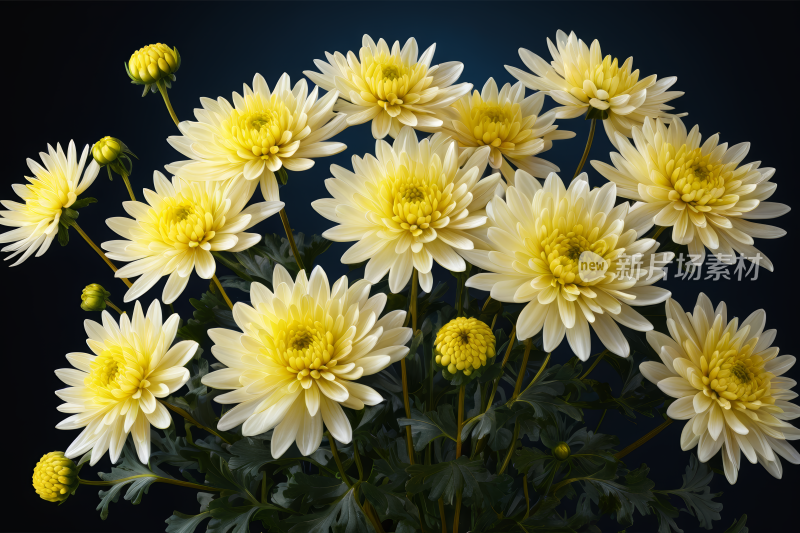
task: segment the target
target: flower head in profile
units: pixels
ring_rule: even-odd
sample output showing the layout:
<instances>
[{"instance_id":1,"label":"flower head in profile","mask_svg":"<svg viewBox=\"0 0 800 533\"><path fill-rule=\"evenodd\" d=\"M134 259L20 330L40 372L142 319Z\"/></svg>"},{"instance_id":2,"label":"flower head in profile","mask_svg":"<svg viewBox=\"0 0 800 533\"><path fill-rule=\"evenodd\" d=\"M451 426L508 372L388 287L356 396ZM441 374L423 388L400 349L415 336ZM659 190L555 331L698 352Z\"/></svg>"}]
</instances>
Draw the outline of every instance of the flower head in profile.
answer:
<instances>
[{"instance_id":1,"label":"flower head in profile","mask_svg":"<svg viewBox=\"0 0 800 533\"><path fill-rule=\"evenodd\" d=\"M553 61L549 64L539 56L523 48L519 49L520 59L534 74L506 65L507 70L530 89L545 92L562 106L553 109L557 118L574 118L589 113L587 118L602 119L607 134L612 143L616 145L615 131L630 138L632 128L641 125L646 117L668 120L678 115L666 113L674 108L665 104L685 93L665 91L677 81L676 77L658 79L655 74L640 80L638 70L632 71L632 56L620 66L617 59L608 55L603 58L599 42L595 39L589 47L572 32L569 36L559 29L555 44L548 38L547 42Z\"/></svg>"},{"instance_id":2,"label":"flower head in profile","mask_svg":"<svg viewBox=\"0 0 800 533\"><path fill-rule=\"evenodd\" d=\"M108 218L107 223L110 228L125 239L105 242L101 245L109 259L131 262L116 272L116 277L128 278L140 276L124 296L125 303L137 299L154 285L163 276L170 275L163 291L163 302L172 303L182 293L193 270L203 279L211 279L217 269L211 251L242 251L258 243L262 237L258 234L244 231L283 208L283 202L260 202L243 209L253 192L246 180L195 182L187 182L175 176L171 183L157 170L154 174L155 191L144 189L146 202L128 201L122 205L133 219L121 217Z\"/></svg>"},{"instance_id":3,"label":"flower head in profile","mask_svg":"<svg viewBox=\"0 0 800 533\"><path fill-rule=\"evenodd\" d=\"M301 269L295 281L281 265L276 265L272 279L274 293L257 282L251 285L252 306L240 302L234 305L233 317L242 332L211 328L209 335L214 343L212 354L228 368L206 374L202 381L206 386L232 391L216 397L215 401L224 404L237 404L220 419L217 429L228 430L241 424L244 436L258 435L272 429L271 450L273 457L280 457L295 441L302 455L309 455L318 449L322 438L324 425L336 440L348 444L352 438L352 428L342 408L363 409L365 405L375 405L384 399L375 390L357 382L359 378L377 373L405 356L409 349L404 345L412 338L411 329L402 327L406 312L397 310L380 317L388 297L381 293L369 297L371 284L363 279L349 286L345 275L331 286L323 269L316 266L309 279Z\"/></svg>"},{"instance_id":4,"label":"flower head in profile","mask_svg":"<svg viewBox=\"0 0 800 533\"><path fill-rule=\"evenodd\" d=\"M682 121L676 117L668 127L660 120L647 119L642 127L633 129L634 145L618 134L617 145L621 154L612 153L613 166L594 160L591 165L609 180L617 184L620 196L638 201L634 210L648 230L653 224L672 228L673 242L687 245L694 261L702 264L706 247L723 263L735 263L737 252L772 271L773 265L754 245L753 237L777 238L787 234L783 229L753 222L747 219L769 219L787 213L790 209L787 205L765 201L774 194L777 185L769 181L775 172L775 168L759 168L760 162L741 164L750 149L749 143L741 143L729 148L727 143L719 144L719 135L715 134L701 144L702 137L696 125L688 134Z\"/></svg>"},{"instance_id":5,"label":"flower head in profile","mask_svg":"<svg viewBox=\"0 0 800 533\"><path fill-rule=\"evenodd\" d=\"M140 302L136 302L132 318L122 314L118 324L106 310L102 314L102 324L89 320L83 322L88 336L87 344L93 353L71 353L66 356L73 368L55 370L57 377L70 387L56 391L56 395L66 402L58 407L59 411L73 414L57 425L58 429L84 429L65 452L66 457L73 458L92 450L90 465L95 464L108 450L112 463L118 460L128 435L131 434L140 462L147 464L150 457L150 425L163 429L169 426L171 418L166 408L156 399L168 397L189 380L189 370L183 367L194 355L199 345L193 341L183 341L172 346L180 321L179 316L175 313L162 324L161 304L155 299L144 316Z\"/></svg>"},{"instance_id":6,"label":"flower head in profile","mask_svg":"<svg viewBox=\"0 0 800 533\"><path fill-rule=\"evenodd\" d=\"M456 142L448 136L438 133L418 143L414 129L405 126L392 145L382 140L376 141L376 156L353 157L354 173L335 165L330 167L334 178L326 180L326 186L334 198L314 201L311 206L325 218L339 224L323 233L324 238L337 242L358 241L341 257L344 264L358 263L368 260L364 278L375 284L389 272L389 288L396 293L405 287L416 267L422 289L427 292L431 291L433 279L431 268L434 260L450 271L461 272L467 267L459 252L485 246L480 230L486 222L485 206L495 194L500 181L500 173L480 179L487 165L489 147L481 147L460 167Z\"/></svg>"},{"instance_id":7,"label":"flower head in profile","mask_svg":"<svg viewBox=\"0 0 800 533\"><path fill-rule=\"evenodd\" d=\"M73 493L79 484L78 477L78 468L72 460L65 457L63 452L55 451L44 454L35 466L32 480L35 491L42 499L52 502L63 502Z\"/></svg>"},{"instance_id":8,"label":"flower head in profile","mask_svg":"<svg viewBox=\"0 0 800 533\"><path fill-rule=\"evenodd\" d=\"M260 74L255 74L252 88L245 84L242 95L233 92L233 104L221 97L216 100L201 98L202 109L194 110L198 121L182 121L179 126L182 136L170 136L167 141L179 152L190 159L166 165L167 171L189 181L206 181L245 180L260 184L265 200L279 201L278 185L275 174L282 168L292 171L308 171L314 164L314 158L333 155L347 149L343 143L325 142L348 126L344 116L332 112L339 93L332 91L319 99L317 86L310 93L306 81L302 78L292 89L288 74L283 74L272 91Z\"/></svg>"},{"instance_id":9,"label":"flower head in profile","mask_svg":"<svg viewBox=\"0 0 800 533\"><path fill-rule=\"evenodd\" d=\"M321 72L308 71L304 72L313 82L329 91L338 90L341 99L334 109L347 113L347 123L351 126L372 121L372 133L375 139L382 139L388 134L396 138L403 126L426 130L441 127L443 123L438 114L446 107L465 94L472 88L472 84L464 83L453 85L463 71L463 63L451 62L431 66L436 44L430 47L419 57L415 38L410 38L401 49L399 41L395 42L391 49L382 38L376 44L369 35L364 35L358 56L351 51L345 56L339 52L332 54L326 52L327 62L315 59L315 64Z\"/></svg>"},{"instance_id":10,"label":"flower head in profile","mask_svg":"<svg viewBox=\"0 0 800 533\"><path fill-rule=\"evenodd\" d=\"M800 407L788 401L798 396L791 389L797 382L783 375L796 363L793 355L778 356L779 348L772 345L777 330L764 330L767 314L762 310L756 311L740 323L738 318L728 319L726 305L722 302L714 309L708 297L700 293L692 314L685 311L676 301L669 299L665 305L669 335L653 331L647 332L647 339L663 363L648 361L640 365L641 373L668 395L678 399L669 405L667 414L675 420L687 420L680 438L681 447L685 452L696 446L700 462L708 462L720 449L726 477L732 485L737 481L742 453L753 464L759 461L775 478L782 478L781 456L793 464L800 464L800 454L787 441L800 439L800 431L788 422L800 416Z\"/></svg>"},{"instance_id":11,"label":"flower head in profile","mask_svg":"<svg viewBox=\"0 0 800 533\"><path fill-rule=\"evenodd\" d=\"M0 225L16 228L0 235L0 243L12 243L2 249L3 252L14 252L4 260L23 254L12 266L18 265L35 253L38 258L45 253L58 233L58 228L64 208L69 208L96 178L100 168L94 160L84 169L90 148L86 144L79 161L74 142L70 141L66 155L58 143L56 150L48 144L48 153L40 152L40 156L43 166L31 159L27 159L28 166L34 177L26 177L28 185L13 184L12 189L25 203L4 200L0 202L8 211L0 211Z\"/></svg>"},{"instance_id":12,"label":"flower head in profile","mask_svg":"<svg viewBox=\"0 0 800 533\"><path fill-rule=\"evenodd\" d=\"M567 131L558 131L554 114L548 113L540 116L545 94L540 92L526 98L524 94L525 88L521 82L514 84L505 84L499 92L494 79L490 77L480 93L476 89L472 95L466 94L451 106L453 120L445 120L443 129L455 137L463 151L469 156L480 146L490 146L489 164L493 169L500 170L508 183L513 185L514 171L511 164L527 172L535 177L544 178L551 172L559 172L558 166L534 156L551 149L553 140L573 138L575 133Z\"/></svg>"},{"instance_id":13,"label":"flower head in profile","mask_svg":"<svg viewBox=\"0 0 800 533\"><path fill-rule=\"evenodd\" d=\"M491 223L487 233L491 249L461 252L469 262L487 271L469 278L467 286L491 292L491 297L501 302L527 303L516 322L517 338L524 340L542 331L545 352L554 350L566 336L571 349L583 362L589 358L591 348L590 325L606 348L617 355L628 357L630 348L617 323L639 331L652 330L651 323L631 307L659 303L669 297L670 291L652 286L666 273L662 269L673 257L672 252L656 253L659 243L652 239L638 239L639 229L628 222L630 204L624 202L614 207L616 188L613 183L591 190L585 173L574 179L567 189L557 175L551 174L542 186L524 171L518 170L514 186L507 188L506 199L496 198L486 207Z\"/></svg>"}]
</instances>

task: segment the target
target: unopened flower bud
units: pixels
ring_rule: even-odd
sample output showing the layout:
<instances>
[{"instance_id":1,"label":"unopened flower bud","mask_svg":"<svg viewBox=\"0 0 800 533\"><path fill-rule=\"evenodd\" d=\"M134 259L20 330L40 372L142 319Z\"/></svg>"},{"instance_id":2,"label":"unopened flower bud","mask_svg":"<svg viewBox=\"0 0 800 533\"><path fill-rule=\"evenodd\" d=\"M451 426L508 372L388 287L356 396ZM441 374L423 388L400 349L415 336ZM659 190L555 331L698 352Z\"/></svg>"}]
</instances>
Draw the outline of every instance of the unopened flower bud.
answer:
<instances>
[{"instance_id":1,"label":"unopened flower bud","mask_svg":"<svg viewBox=\"0 0 800 533\"><path fill-rule=\"evenodd\" d=\"M117 160L120 155L126 150L124 143L117 139L109 136L105 136L96 143L95 143L92 149L92 154L95 161L101 166L105 166L110 164Z\"/></svg>"},{"instance_id":2,"label":"unopened flower bud","mask_svg":"<svg viewBox=\"0 0 800 533\"><path fill-rule=\"evenodd\" d=\"M65 457L63 452L55 451L43 455L39 462L35 466L32 480L36 492L42 499L53 502L65 501L79 484L76 464L72 460Z\"/></svg>"},{"instance_id":3,"label":"unopened flower bud","mask_svg":"<svg viewBox=\"0 0 800 533\"><path fill-rule=\"evenodd\" d=\"M552 450L552 454L553 452L554 457L560 461L566 460L570 455L571 451L569 445L565 442L561 442L555 446Z\"/></svg>"},{"instance_id":4,"label":"unopened flower bud","mask_svg":"<svg viewBox=\"0 0 800 533\"><path fill-rule=\"evenodd\" d=\"M452 320L440 329L435 340L435 361L437 365L454 375L460 372L469 377L474 371L486 365L495 355L495 338L489 326L479 319L459 317Z\"/></svg>"},{"instance_id":5,"label":"unopened flower bud","mask_svg":"<svg viewBox=\"0 0 800 533\"><path fill-rule=\"evenodd\" d=\"M90 284L84 288L81 297L81 308L86 311L103 311L106 307L106 301L110 296L110 292L106 291L100 284Z\"/></svg>"},{"instance_id":6,"label":"unopened flower bud","mask_svg":"<svg viewBox=\"0 0 800 533\"><path fill-rule=\"evenodd\" d=\"M164 78L174 79L171 76L177 71L180 66L180 56L176 48L169 48L166 44L158 43L153 45L149 45L142 48L133 53L127 65L128 73L132 80L141 84L152 84Z\"/></svg>"}]
</instances>

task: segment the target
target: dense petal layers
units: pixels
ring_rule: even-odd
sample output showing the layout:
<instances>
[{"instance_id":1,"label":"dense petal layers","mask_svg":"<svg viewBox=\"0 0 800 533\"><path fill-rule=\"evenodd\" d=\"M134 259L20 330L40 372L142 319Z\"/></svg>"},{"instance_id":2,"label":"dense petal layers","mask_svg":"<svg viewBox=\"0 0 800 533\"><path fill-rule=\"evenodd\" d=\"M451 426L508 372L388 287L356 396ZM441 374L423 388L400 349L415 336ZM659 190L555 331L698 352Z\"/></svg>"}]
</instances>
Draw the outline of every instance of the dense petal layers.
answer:
<instances>
[{"instance_id":1,"label":"dense petal layers","mask_svg":"<svg viewBox=\"0 0 800 533\"><path fill-rule=\"evenodd\" d=\"M211 251L241 252L261 241L261 235L244 231L284 208L283 202L273 201L257 203L244 208L254 191L255 183L243 180L188 182L176 177L170 182L157 170L154 174L155 191L144 189L146 203L135 201L123 203L124 209L134 218L115 217L107 220L108 226L126 240L109 241L102 244L108 258L131 263L116 271L116 277L129 278L140 276L125 295L124 302L135 300L156 284L161 277L170 275L163 291L164 303L173 303L184 289L193 270L202 278L211 279L217 269Z\"/></svg>"},{"instance_id":2,"label":"dense petal layers","mask_svg":"<svg viewBox=\"0 0 800 533\"><path fill-rule=\"evenodd\" d=\"M678 117L668 126L662 121L647 118L642 127L633 129L633 145L618 133L616 144L621 153L611 153L613 166L597 161L592 161L593 168L617 185L620 196L638 201L635 207L648 230L653 224L672 228L673 242L688 245L693 262L703 263L706 247L722 262L730 264L736 261L737 253L749 258L756 258L761 266L773 271L772 262L753 246L753 237L776 238L785 235L786 231L773 226L752 222L748 219L769 219L788 213L789 207L783 204L764 201L774 195L777 185L769 181L775 173L775 168L759 168L760 162L741 164L749 150L749 143L741 143L729 148L727 143L719 144L719 135L715 134L701 144L702 138L697 125L689 132Z\"/></svg>"},{"instance_id":3,"label":"dense petal layers","mask_svg":"<svg viewBox=\"0 0 800 533\"><path fill-rule=\"evenodd\" d=\"M502 193L500 173L481 179L488 162L489 147L482 147L460 164L457 143L441 132L419 142L413 129L405 126L392 145L382 140L376 141L376 156L366 155L363 159L353 156L353 172L334 165L330 168L334 178L326 180L326 186L334 198L317 200L311 204L317 212L338 225L322 234L325 238L338 242L359 241L342 256L342 263L350 264L368 261L364 278L373 283L380 281L388 272L390 289L395 293L401 291L411 278L413 269L418 271L421 288L427 292L431 291L433 279L431 268L434 260L450 271L461 272L467 268L461 252L486 247L484 237L487 218L485 206L497 192Z\"/></svg>"},{"instance_id":4,"label":"dense petal layers","mask_svg":"<svg viewBox=\"0 0 800 533\"><path fill-rule=\"evenodd\" d=\"M570 347L581 360L587 360L591 351L590 325L607 349L621 356L629 356L630 348L617 323L639 331L652 330L651 323L631 307L658 303L669 297L670 292L652 285L665 275L662 269L673 257L672 252L656 253L658 242L651 239L637 239L637 230L628 223L629 204L624 202L614 207L616 187L612 184L590 190L586 174L582 174L573 180L567 189L557 174L550 174L543 187L533 177L517 169L515 183L506 190L506 199L496 198L487 205L487 213L492 223L488 230L489 249L464 252L464 257L471 263L487 271L470 278L466 286L489 291L492 298L502 302L527 303L516 323L517 338L524 340L542 331L545 352L554 350L566 336Z\"/></svg>"},{"instance_id":5,"label":"dense petal layers","mask_svg":"<svg viewBox=\"0 0 800 533\"><path fill-rule=\"evenodd\" d=\"M203 378L203 383L214 388L232 391L214 398L221 404L239 404L227 411L217 425L221 431L241 425L244 436L257 435L273 429L271 454L279 458L295 441L302 455L310 455L320 446L324 425L335 439L343 443L351 442L352 430L341 406L362 410L365 405L375 405L384 399L374 389L356 382L361 377L377 373L405 356L409 350L405 345L411 338L411 329L402 327L406 312L394 311L379 319L387 299L385 294L369 295L371 284L363 279L349 286L346 275L331 286L323 269L316 266L309 279L302 269L294 281L282 266L276 265L273 276L274 292L258 283L251 284L251 306L241 303L235 304L233 316L242 333L223 329L208 330L213 343L212 353L227 368L210 373Z\"/></svg>"},{"instance_id":6,"label":"dense petal layers","mask_svg":"<svg viewBox=\"0 0 800 533\"><path fill-rule=\"evenodd\" d=\"M681 448L685 451L697 446L699 461L706 462L720 450L727 479L732 485L737 481L742 452L753 465L758 461L777 479L783 474L779 455L793 464L800 464L800 455L787 441L800 439L800 432L789 421L800 415L800 408L788 401L798 396L791 389L796 381L781 376L795 364L795 357L790 355L778 356L779 348L771 346L775 336L775 330L764 330L767 314L762 310L756 311L740 323L738 317L728 320L726 304L722 302L714 309L706 294L700 293L693 313L685 312L676 301L669 299L665 305L669 336L653 331L647 333L648 342L660 357L662 362L645 362L640 365L641 373L667 394L677 399L669 406L668 415L676 420L687 420L681 436Z\"/></svg>"},{"instance_id":7,"label":"dense petal layers","mask_svg":"<svg viewBox=\"0 0 800 533\"><path fill-rule=\"evenodd\" d=\"M56 425L58 429L84 429L64 454L71 459L91 450L91 464L94 465L108 450L112 463L118 460L128 435L131 434L140 461L146 465L150 459L150 425L163 429L170 425L171 419L167 409L158 400L176 392L189 378L189 370L183 367L195 354L199 344L193 341L182 341L172 346L180 320L176 313L162 323L161 304L155 299L145 315L139 302L136 302L132 318L123 313L118 324L106 310L102 314L102 325L86 319L87 344L93 353L71 353L66 356L73 368L56 370L56 376L70 387L55 392L65 403L59 406L59 411L73 415Z\"/></svg>"}]
</instances>

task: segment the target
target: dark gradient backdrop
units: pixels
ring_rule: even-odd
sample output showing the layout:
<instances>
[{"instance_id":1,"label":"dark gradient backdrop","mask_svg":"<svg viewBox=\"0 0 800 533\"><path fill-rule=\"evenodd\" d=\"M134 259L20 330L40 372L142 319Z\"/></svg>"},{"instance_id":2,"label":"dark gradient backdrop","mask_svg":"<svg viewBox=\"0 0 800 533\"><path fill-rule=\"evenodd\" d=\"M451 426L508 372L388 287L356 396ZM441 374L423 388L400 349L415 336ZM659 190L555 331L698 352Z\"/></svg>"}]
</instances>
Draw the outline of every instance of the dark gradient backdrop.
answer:
<instances>
[{"instance_id":1,"label":"dark gradient backdrop","mask_svg":"<svg viewBox=\"0 0 800 533\"><path fill-rule=\"evenodd\" d=\"M410 2L178 3L2 4L4 133L1 198L15 198L9 186L30 173L25 165L50 143L75 141L81 147L106 135L118 136L139 156L132 178L135 190L152 186L152 171L181 158L164 140L177 132L158 93L142 98L140 88L130 84L122 65L137 48L158 41L177 46L184 60L170 95L179 118L189 119L201 96L228 98L259 71L272 87L283 71L296 80L325 52L358 50L363 33L393 41L416 37L421 51L436 41L435 63L457 60L465 64L462 78L480 89L490 75L500 84L514 81L502 65L522 66L516 50L523 46L549 59L545 38L572 29L586 42L599 38L604 53L624 58L633 55L642 75L679 76L674 89L687 92L673 104L688 115L686 125L700 124L705 137L719 131L723 143L752 142L749 158L777 168L778 192L773 198L794 206L796 210L775 222L790 233L780 240L756 242L776 265L777 273L762 271L757 281L694 282L671 280L665 284L685 307L692 308L701 287L715 303L726 299L730 314L743 317L759 307L767 308L768 328L778 328L777 343L785 354L796 351L797 316L797 185L796 105L795 18L788 3L590 3ZM42 258L32 258L14 270L2 264L4 385L2 398L4 511L0 529L7 531L161 531L173 509L194 513L197 507L193 491L156 484L138 508L125 501L112 505L109 519L103 523L96 512L96 488L85 487L60 508L37 498L29 483L33 465L44 452L66 448L79 432L56 430L58 398L52 392L63 386L52 371L67 364L64 353L85 350L84 318L100 318L79 309L81 288L94 281L103 284L120 304L125 287L74 232L66 249L55 244ZM800 468L785 464L785 479L776 481L764 469L745 460L737 485L730 487L722 476L715 476L712 490L725 492L720 532L745 511L755 532L791 531L781 524L795 513ZM375 150L368 124L346 130L337 139L349 145L346 152L318 161L313 169L294 175L281 194L296 230L319 234L331 225L310 207L310 201L327 195L323 182L332 163L349 167L350 156ZM689 455L679 449L680 422L626 458L630 466L648 462L659 488L678 488ZM120 202L129 199L121 181L108 182L104 170L87 193L101 201L81 211L80 225L99 243L115 237L103 221L110 216L124 215ZM589 123L575 119L561 122L561 128L577 132L576 139L560 142L545 156L571 175L583 149ZM624 447L658 424L658 420L638 418L634 424L611 412L603 423L603 432L618 434ZM348 271L338 260L348 245L334 244L322 261L332 280ZM184 318L191 312L187 298L198 296L207 284L195 277L175 306ZM600 127L589 158L608 161L611 146ZM656 531L655 520L642 518L629 532ZM262 232L282 232L277 215L258 226ZM606 181L586 164L593 186ZM571 355L565 342L554 357L560 361ZM144 297L146 301L161 295L162 282ZM696 531L695 519L685 517L686 531ZM436 280L452 280L439 268ZM618 531L616 524L606 524L603 531ZM107 458L94 469L108 470ZM594 427L596 415L589 413L588 425Z\"/></svg>"}]
</instances>

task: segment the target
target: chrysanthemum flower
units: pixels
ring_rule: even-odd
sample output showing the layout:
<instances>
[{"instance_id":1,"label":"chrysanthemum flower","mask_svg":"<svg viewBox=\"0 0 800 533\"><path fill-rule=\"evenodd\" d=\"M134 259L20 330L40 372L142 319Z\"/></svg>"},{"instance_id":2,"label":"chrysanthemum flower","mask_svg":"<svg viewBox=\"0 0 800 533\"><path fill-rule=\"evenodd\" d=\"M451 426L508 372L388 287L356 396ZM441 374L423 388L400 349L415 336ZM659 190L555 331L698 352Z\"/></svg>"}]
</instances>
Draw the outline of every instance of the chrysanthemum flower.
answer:
<instances>
[{"instance_id":1,"label":"chrysanthemum flower","mask_svg":"<svg viewBox=\"0 0 800 533\"><path fill-rule=\"evenodd\" d=\"M695 261L702 263L706 247L723 262L731 264L736 261L736 251L751 259L761 254L760 265L772 271L773 265L753 244L753 237L777 238L787 234L782 228L751 222L746 219L769 219L787 213L790 209L787 205L764 201L772 196L778 186L768 180L775 174L775 168L759 168L760 161L739 166L749 151L750 143L741 143L729 148L727 143L719 145L719 135L715 134L701 144L702 137L696 125L688 134L682 121L677 117L668 127L660 120L646 119L644 126L633 130L634 146L622 136L617 136L617 146L622 154L611 153L613 167L600 161L592 161L592 166L605 177L617 184L619 196L639 201L635 209L643 224L672 227L673 242L688 245L690 254L696 255Z\"/></svg>"},{"instance_id":2,"label":"chrysanthemum flower","mask_svg":"<svg viewBox=\"0 0 800 533\"><path fill-rule=\"evenodd\" d=\"M493 251L479 250L461 252L469 262L489 272L471 277L465 285L491 292L491 297L502 302L527 303L516 322L517 338L524 340L543 330L544 351L553 351L561 342L565 334L572 350L583 361L589 358L591 346L589 323L607 350L624 357L628 356L630 348L617 323L639 331L652 330L650 322L631 307L659 303L669 297L671 292L651 285L664 276L663 266L672 259L673 253L655 253L659 245L654 239L636 239L641 230L627 220L629 204L624 202L615 207L616 186L612 183L590 190L585 172L574 179L566 189L558 175L550 174L543 187L530 175L518 169L515 186L507 188L506 199L496 198L486 207L491 223L487 234Z\"/></svg>"},{"instance_id":3,"label":"chrysanthemum flower","mask_svg":"<svg viewBox=\"0 0 800 533\"><path fill-rule=\"evenodd\" d=\"M573 138L575 133L567 131L557 131L554 114L549 113L539 116L544 100L544 93L537 93L525 98L523 84L519 82L513 85L506 83L499 92L493 77L488 79L481 92L475 91L462 97L452 105L453 119L444 121L443 129L455 137L463 151L469 156L480 146L490 146L489 164L492 168L501 171L508 183L513 185L514 171L510 163L536 177L544 178L551 172L558 172L559 168L554 164L534 156L551 149L553 140Z\"/></svg>"},{"instance_id":4,"label":"chrysanthemum flower","mask_svg":"<svg viewBox=\"0 0 800 533\"><path fill-rule=\"evenodd\" d=\"M71 353L66 356L73 368L56 370L56 376L70 387L55 392L65 403L58 407L59 411L74 414L56 425L58 429L74 429L85 428L65 452L66 457L74 458L92 449L90 465L94 465L108 450L112 463L118 460L128 435L132 434L135 447L140 461L146 464L150 457L150 425L162 429L167 428L171 421L168 411L157 399L167 397L181 387L189 378L189 370L183 367L193 356L199 345L193 341L182 341L171 347L179 325L179 315L173 314L162 324L161 304L155 299L144 316L140 302L136 302L132 318L123 313L118 324L106 310L102 314L102 325L90 320L83 322L88 336L87 344L94 355L83 353Z\"/></svg>"},{"instance_id":5,"label":"chrysanthemum flower","mask_svg":"<svg viewBox=\"0 0 800 533\"><path fill-rule=\"evenodd\" d=\"M553 109L557 118L575 118L590 112L589 118L601 118L607 134L612 143L616 144L615 131L630 138L632 128L643 123L645 117L670 119L680 115L665 113L674 108L665 104L685 93L665 91L677 81L676 76L658 80L655 74L640 80L638 70L632 72L632 56L619 67L617 59L610 56L602 56L599 42L594 40L590 48L572 32L569 36L559 29L556 38L556 45L548 38L547 42L553 61L549 64L539 56L523 48L519 50L521 60L534 74L506 65L507 70L530 89L544 91L562 106Z\"/></svg>"},{"instance_id":6,"label":"chrysanthemum flower","mask_svg":"<svg viewBox=\"0 0 800 533\"><path fill-rule=\"evenodd\" d=\"M208 333L214 343L212 354L228 368L207 374L202 381L208 387L233 390L214 399L221 404L240 404L227 411L218 423L218 429L227 430L241 424L244 436L258 435L274 428L271 443L272 457L280 457L295 440L302 455L309 455L319 448L324 425L337 441L348 444L352 438L352 429L342 408L363 409L365 405L375 405L384 399L375 390L357 382L359 378L377 373L405 356L409 350L405 345L412 337L411 329L402 327L406 312L394 311L379 319L387 299L383 293L369 297L371 284L363 279L349 286L345 275L331 287L323 269L317 266L308 279L302 269L294 282L282 265L276 265L272 279L274 293L259 283L252 283L250 292L252 307L240 302L234 305L233 317L242 332L212 328Z\"/></svg>"},{"instance_id":7,"label":"chrysanthemum flower","mask_svg":"<svg viewBox=\"0 0 800 533\"><path fill-rule=\"evenodd\" d=\"M107 220L108 227L127 240L108 241L101 245L109 259L132 262L116 271L116 277L127 278L141 276L130 288L124 298L125 303L137 299L154 285L162 276L170 275L163 291L163 302L172 303L183 292L193 268L203 279L211 279L215 272L215 263L211 251L239 252L256 244L262 239L260 234L243 232L283 208L283 202L264 202L253 204L243 210L253 191L246 180L195 182L186 182L175 176L171 183L158 170L154 174L155 191L144 189L146 203L130 201L123 203L124 208L134 219L115 217Z\"/></svg>"},{"instance_id":8,"label":"chrysanthemum flower","mask_svg":"<svg viewBox=\"0 0 800 533\"><path fill-rule=\"evenodd\" d=\"M32 481L35 491L42 499L52 502L62 502L66 500L79 484L76 464L70 459L65 457L63 452L53 451L42 456L35 466Z\"/></svg>"},{"instance_id":9,"label":"chrysanthemum flower","mask_svg":"<svg viewBox=\"0 0 800 533\"><path fill-rule=\"evenodd\" d=\"M221 181L231 179L259 182L265 200L279 201L278 185L274 173L283 167L291 171L303 171L312 168L315 158L333 155L346 149L346 145L336 142L324 142L343 130L347 125L344 115L338 115L332 110L339 93L333 90L318 100L318 87L309 92L306 81L302 79L291 88L289 75L283 74L272 92L260 74L255 74L252 88L244 84L243 96L233 92L233 105L220 96L216 101L201 97L202 108L194 111L199 122L184 121L178 126L183 136L170 136L167 141L189 160L179 161L166 166L167 171L189 181Z\"/></svg>"},{"instance_id":10,"label":"chrysanthemum flower","mask_svg":"<svg viewBox=\"0 0 800 533\"><path fill-rule=\"evenodd\" d=\"M351 126L372 121L372 133L375 139L382 139L388 134L396 138L404 125L425 130L442 126L442 121L438 116L440 110L448 106L471 89L473 84L463 83L452 85L464 70L461 62L448 62L431 67L436 44L429 47L419 58L416 40L411 37L401 50L399 40L390 49L382 38L376 44L369 35L364 35L358 57L351 51L345 56L338 52L331 54L326 52L327 62L315 59L315 64L322 72L304 71L305 75L319 86L330 91L338 90L341 99L333 109L347 113L347 123Z\"/></svg>"},{"instance_id":11,"label":"chrysanthemum flower","mask_svg":"<svg viewBox=\"0 0 800 533\"><path fill-rule=\"evenodd\" d=\"M340 224L322 234L324 238L337 242L359 241L340 258L344 264L359 263L369 259L364 278L375 284L388 272L391 291L397 293L407 285L414 267L418 270L420 285L425 292L431 291L433 279L431 269L433 260L453 272L463 272L467 265L459 255L462 251L485 246L479 231L486 222L485 206L495 194L500 180L500 173L481 179L488 160L489 147L482 147L460 168L456 141L440 133L418 143L414 129L405 126L392 146L383 140L376 141L376 156L353 157L354 173L335 165L330 166L334 178L326 180L326 186L334 198L314 201L311 206L325 218Z\"/></svg>"},{"instance_id":12,"label":"chrysanthemum flower","mask_svg":"<svg viewBox=\"0 0 800 533\"><path fill-rule=\"evenodd\" d=\"M17 228L0 234L0 243L14 243L2 248L3 252L15 252L4 259L8 260L20 254L23 254L12 266L19 265L35 252L37 257L45 253L58 233L58 227L63 208L69 208L96 178L100 168L94 160L83 170L90 150L87 144L78 160L74 142L70 141L66 155L58 143L55 150L48 144L48 153L39 152L44 168L32 159L27 159L28 166L35 177L27 177L28 185L12 184L13 191L26 203L10 201L0 202L9 211L0 211L0 224Z\"/></svg>"},{"instance_id":13,"label":"chrysanthemum flower","mask_svg":"<svg viewBox=\"0 0 800 533\"><path fill-rule=\"evenodd\" d=\"M800 438L799 430L787 422L800 416L800 407L788 401L798 396L790 390L797 382L782 375L795 364L795 357L790 355L778 356L779 348L772 346L777 330L764 330L766 314L762 309L754 312L740 324L738 318L728 320L726 306L723 301L714 309L708 297L701 293L693 313L686 313L676 301L669 299L665 305L669 335L653 331L647 332L647 340L664 363L644 362L639 366L642 374L667 394L678 399L669 406L667 414L675 420L687 420L680 439L681 448L686 452L698 445L698 457L701 462L709 461L721 448L725 475L731 484L736 483L742 452L753 465L758 461L776 478L783 476L780 456L793 464L800 464L800 454L786 441Z\"/></svg>"},{"instance_id":14,"label":"chrysanthemum flower","mask_svg":"<svg viewBox=\"0 0 800 533\"><path fill-rule=\"evenodd\" d=\"M489 326L483 322L475 318L457 317L446 324L438 332L434 342L436 364L446 369L451 374L455 374L459 371L468 376L485 365L495 356L495 337Z\"/></svg>"}]
</instances>

